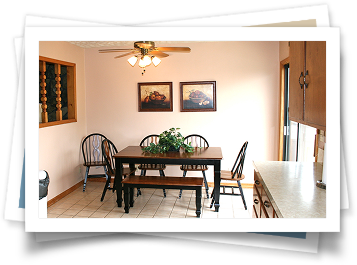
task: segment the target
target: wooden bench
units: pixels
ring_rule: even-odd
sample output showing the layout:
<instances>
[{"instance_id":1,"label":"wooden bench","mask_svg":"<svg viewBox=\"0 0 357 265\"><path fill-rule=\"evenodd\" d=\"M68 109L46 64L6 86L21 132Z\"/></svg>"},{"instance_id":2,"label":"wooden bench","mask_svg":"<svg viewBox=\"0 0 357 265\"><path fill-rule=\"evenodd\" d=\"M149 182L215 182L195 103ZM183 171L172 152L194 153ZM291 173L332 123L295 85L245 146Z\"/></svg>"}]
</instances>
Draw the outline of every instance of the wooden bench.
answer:
<instances>
[{"instance_id":1,"label":"wooden bench","mask_svg":"<svg viewBox=\"0 0 357 265\"><path fill-rule=\"evenodd\" d=\"M202 193L203 177L173 177L165 176L167 177L157 176L137 176L131 175L122 180L124 192L124 200L125 208L124 206L125 213L129 213L129 208L133 207L134 203L133 188L146 188L169 189L196 190L196 213L197 217L200 217L201 211L201 199Z\"/></svg>"}]
</instances>

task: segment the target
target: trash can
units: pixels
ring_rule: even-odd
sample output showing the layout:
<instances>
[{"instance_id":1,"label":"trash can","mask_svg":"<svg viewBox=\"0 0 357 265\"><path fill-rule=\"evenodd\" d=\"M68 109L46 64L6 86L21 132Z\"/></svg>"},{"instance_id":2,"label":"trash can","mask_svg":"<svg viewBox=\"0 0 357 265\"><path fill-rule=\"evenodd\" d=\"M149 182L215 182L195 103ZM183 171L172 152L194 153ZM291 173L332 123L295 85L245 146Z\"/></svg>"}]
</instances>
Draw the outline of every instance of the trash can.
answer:
<instances>
[{"instance_id":1,"label":"trash can","mask_svg":"<svg viewBox=\"0 0 357 265\"><path fill-rule=\"evenodd\" d=\"M42 170L40 171L39 172L39 218L47 218L47 200L48 188L50 180L47 171L43 170Z\"/></svg>"}]
</instances>

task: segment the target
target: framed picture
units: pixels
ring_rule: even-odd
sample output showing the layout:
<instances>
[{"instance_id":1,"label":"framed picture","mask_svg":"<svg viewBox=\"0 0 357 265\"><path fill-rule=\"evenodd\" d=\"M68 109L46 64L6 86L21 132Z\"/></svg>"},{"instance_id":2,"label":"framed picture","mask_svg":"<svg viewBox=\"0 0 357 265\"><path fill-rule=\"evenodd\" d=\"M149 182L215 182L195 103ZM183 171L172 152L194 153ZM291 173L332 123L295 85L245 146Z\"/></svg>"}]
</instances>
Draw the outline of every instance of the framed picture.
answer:
<instances>
[{"instance_id":1,"label":"framed picture","mask_svg":"<svg viewBox=\"0 0 357 265\"><path fill-rule=\"evenodd\" d=\"M172 87L172 82L153 82L149 83L138 83L138 100L139 112L162 111L173 111Z\"/></svg>"},{"instance_id":2,"label":"framed picture","mask_svg":"<svg viewBox=\"0 0 357 265\"><path fill-rule=\"evenodd\" d=\"M180 104L181 112L193 112L212 111L216 111L216 81L204 81L200 82L180 82Z\"/></svg>"}]
</instances>

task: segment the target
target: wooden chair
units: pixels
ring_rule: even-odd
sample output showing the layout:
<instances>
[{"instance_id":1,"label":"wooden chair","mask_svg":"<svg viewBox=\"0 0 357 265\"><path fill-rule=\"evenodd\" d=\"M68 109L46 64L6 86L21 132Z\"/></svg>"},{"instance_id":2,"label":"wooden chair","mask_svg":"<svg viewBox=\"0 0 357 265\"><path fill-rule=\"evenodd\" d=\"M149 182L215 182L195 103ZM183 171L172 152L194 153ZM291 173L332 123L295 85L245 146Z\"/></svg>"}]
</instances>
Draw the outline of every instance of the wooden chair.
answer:
<instances>
[{"instance_id":1,"label":"wooden chair","mask_svg":"<svg viewBox=\"0 0 357 265\"><path fill-rule=\"evenodd\" d=\"M101 144L104 139L108 139L103 135L98 133L94 133L87 136L86 136L82 142L82 151L84 162L84 164L83 164L86 168L85 178L83 187L83 191L84 193L86 187L87 181L88 178L99 177L107 177L106 174L106 165L101 149ZM103 167L105 172L104 174L89 174L89 171L91 167Z\"/></svg>"},{"instance_id":2,"label":"wooden chair","mask_svg":"<svg viewBox=\"0 0 357 265\"><path fill-rule=\"evenodd\" d=\"M147 170L158 170L160 175L160 176L165 177L164 170L166 169L166 165L164 164L140 164L138 168L141 170L141 176L145 176ZM159 140L159 135L155 134L152 134L147 136L140 142L140 146L144 147L148 146L152 143L153 143L157 144ZM141 195L141 191L139 187L137 190L137 196ZM163 189L164 197L166 197L166 193L165 189Z\"/></svg>"},{"instance_id":3,"label":"wooden chair","mask_svg":"<svg viewBox=\"0 0 357 265\"><path fill-rule=\"evenodd\" d=\"M183 177L185 177L188 171L202 171L206 193L207 198L209 198L208 190L208 186L206 177L205 172L208 168L208 166L206 165L183 165L179 168L184 171L183 172ZM209 147L208 141L202 136L197 134L193 134L186 136L184 139L184 143L189 144L190 144L190 142L193 147ZM180 190L179 197L180 199L182 195L182 190Z\"/></svg>"},{"instance_id":4,"label":"wooden chair","mask_svg":"<svg viewBox=\"0 0 357 265\"><path fill-rule=\"evenodd\" d=\"M107 170L106 171L107 178L105 186L102 194L101 201L103 201L107 190L115 190L115 185L113 185L113 187L110 186L112 177L115 177L116 168L115 164L115 160L113 157L114 154L118 153L117 149L113 143L109 140L105 138L102 142L102 151L106 165ZM123 167L122 170L123 174L122 175L124 178L135 172L135 167L134 169L126 168Z\"/></svg>"},{"instance_id":5,"label":"wooden chair","mask_svg":"<svg viewBox=\"0 0 357 265\"><path fill-rule=\"evenodd\" d=\"M245 210L247 210L247 208L244 196L243 189L242 189L240 181L244 179L245 177L242 173L243 169L246 152L248 142L246 141L241 148L236 160L233 166L231 171L227 171L221 170L221 180L228 181L232 181L237 183L235 183L229 184L231 183L221 183L220 187L216 188L222 188L223 190L222 194L220 191L221 196L222 195L226 195L241 196L244 206ZM214 190L211 195L212 199L210 207L211 209L214 203ZM226 193L226 188L231 188L231 193L227 192ZM235 189L238 188L240 193L234 193L234 189Z\"/></svg>"}]
</instances>

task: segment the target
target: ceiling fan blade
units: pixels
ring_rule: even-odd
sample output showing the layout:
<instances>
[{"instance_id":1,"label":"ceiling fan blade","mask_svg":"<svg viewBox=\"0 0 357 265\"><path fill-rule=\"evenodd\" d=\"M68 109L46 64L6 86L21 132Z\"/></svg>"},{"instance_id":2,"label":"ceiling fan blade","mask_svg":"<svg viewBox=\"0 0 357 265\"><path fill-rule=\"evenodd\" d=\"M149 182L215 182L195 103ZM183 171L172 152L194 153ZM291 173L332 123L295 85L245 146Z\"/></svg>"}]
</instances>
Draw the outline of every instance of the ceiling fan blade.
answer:
<instances>
[{"instance_id":1,"label":"ceiling fan blade","mask_svg":"<svg viewBox=\"0 0 357 265\"><path fill-rule=\"evenodd\" d=\"M100 52L98 53L103 53L118 52L123 52L132 51L136 51L133 49L103 49L98 51Z\"/></svg>"},{"instance_id":2,"label":"ceiling fan blade","mask_svg":"<svg viewBox=\"0 0 357 265\"><path fill-rule=\"evenodd\" d=\"M135 52L137 51L132 51L128 53L127 53L114 57L114 59L124 57L129 55L137 53Z\"/></svg>"},{"instance_id":3,"label":"ceiling fan blade","mask_svg":"<svg viewBox=\"0 0 357 265\"><path fill-rule=\"evenodd\" d=\"M188 47L157 47L155 48L159 51L168 52L187 52L187 53L191 51L192 50Z\"/></svg>"},{"instance_id":4,"label":"ceiling fan blade","mask_svg":"<svg viewBox=\"0 0 357 265\"><path fill-rule=\"evenodd\" d=\"M163 58L166 57L170 56L169 55L160 51L156 51L155 50L148 52L152 55Z\"/></svg>"}]
</instances>

